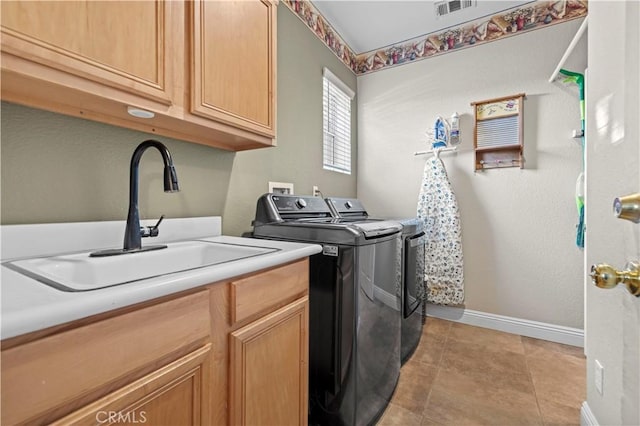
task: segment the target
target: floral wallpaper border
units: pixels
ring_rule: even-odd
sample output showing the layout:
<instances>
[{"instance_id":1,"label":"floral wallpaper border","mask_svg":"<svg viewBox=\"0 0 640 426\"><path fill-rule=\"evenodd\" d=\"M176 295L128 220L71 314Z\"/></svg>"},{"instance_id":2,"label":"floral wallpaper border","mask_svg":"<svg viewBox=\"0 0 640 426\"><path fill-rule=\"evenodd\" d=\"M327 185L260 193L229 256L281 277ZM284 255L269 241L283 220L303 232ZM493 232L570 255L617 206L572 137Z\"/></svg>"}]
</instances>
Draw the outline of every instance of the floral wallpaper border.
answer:
<instances>
[{"instance_id":1,"label":"floral wallpaper border","mask_svg":"<svg viewBox=\"0 0 640 426\"><path fill-rule=\"evenodd\" d=\"M353 50L349 47L311 2L307 0L283 0L283 3L299 17L336 55L343 63L355 73L356 71L356 55Z\"/></svg>"},{"instance_id":2,"label":"floral wallpaper border","mask_svg":"<svg viewBox=\"0 0 640 426\"><path fill-rule=\"evenodd\" d=\"M537 0L519 7L512 8L491 16L485 17L429 34L422 35L413 39L371 51L357 54L347 45L309 0L282 0L333 52L339 59L357 75L363 74L420 60L465 48L479 45L492 41L552 25L587 16L588 12L588 0Z\"/></svg>"}]
</instances>

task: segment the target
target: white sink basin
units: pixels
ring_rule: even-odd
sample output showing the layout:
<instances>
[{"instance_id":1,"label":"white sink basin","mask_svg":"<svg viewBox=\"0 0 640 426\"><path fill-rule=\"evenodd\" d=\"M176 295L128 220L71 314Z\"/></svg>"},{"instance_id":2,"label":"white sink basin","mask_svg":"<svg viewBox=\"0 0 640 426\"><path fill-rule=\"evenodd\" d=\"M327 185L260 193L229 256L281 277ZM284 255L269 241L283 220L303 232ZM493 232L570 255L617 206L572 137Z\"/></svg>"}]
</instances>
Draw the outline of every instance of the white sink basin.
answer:
<instances>
[{"instance_id":1,"label":"white sink basin","mask_svg":"<svg viewBox=\"0 0 640 426\"><path fill-rule=\"evenodd\" d=\"M86 291L128 283L168 274L186 271L271 253L279 249L194 240L190 241L170 243L166 249L103 257L89 257L89 252L41 258L18 260L5 263L8 267L59 289L67 291Z\"/></svg>"}]
</instances>

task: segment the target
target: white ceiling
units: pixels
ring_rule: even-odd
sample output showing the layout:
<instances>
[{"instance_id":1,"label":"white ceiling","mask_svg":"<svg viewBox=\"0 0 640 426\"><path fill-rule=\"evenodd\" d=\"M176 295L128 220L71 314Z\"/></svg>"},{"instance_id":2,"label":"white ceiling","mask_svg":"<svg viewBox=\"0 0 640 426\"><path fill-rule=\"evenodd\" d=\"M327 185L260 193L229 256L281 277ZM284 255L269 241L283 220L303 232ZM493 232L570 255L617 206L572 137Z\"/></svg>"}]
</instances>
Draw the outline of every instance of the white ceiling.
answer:
<instances>
[{"instance_id":1,"label":"white ceiling","mask_svg":"<svg viewBox=\"0 0 640 426\"><path fill-rule=\"evenodd\" d=\"M477 5L437 18L435 12L435 1L414 0L311 0L314 5L346 43L357 54L366 52L402 42L425 34L429 34L443 29L531 2L527 1L499 0L500 1L477 0Z\"/></svg>"}]
</instances>

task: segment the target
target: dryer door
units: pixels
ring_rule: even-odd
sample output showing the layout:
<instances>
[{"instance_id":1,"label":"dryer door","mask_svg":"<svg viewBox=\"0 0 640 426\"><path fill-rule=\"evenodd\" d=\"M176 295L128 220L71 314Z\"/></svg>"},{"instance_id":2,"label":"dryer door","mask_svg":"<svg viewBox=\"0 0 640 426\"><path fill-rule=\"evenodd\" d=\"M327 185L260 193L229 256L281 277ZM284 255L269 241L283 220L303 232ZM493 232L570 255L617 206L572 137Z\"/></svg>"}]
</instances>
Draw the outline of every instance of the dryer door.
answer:
<instances>
[{"instance_id":1,"label":"dryer door","mask_svg":"<svg viewBox=\"0 0 640 426\"><path fill-rule=\"evenodd\" d=\"M424 296L424 257L425 233L421 232L405 239L404 246L403 292L404 292L403 303L403 317L408 318L420 305L421 300Z\"/></svg>"}]
</instances>

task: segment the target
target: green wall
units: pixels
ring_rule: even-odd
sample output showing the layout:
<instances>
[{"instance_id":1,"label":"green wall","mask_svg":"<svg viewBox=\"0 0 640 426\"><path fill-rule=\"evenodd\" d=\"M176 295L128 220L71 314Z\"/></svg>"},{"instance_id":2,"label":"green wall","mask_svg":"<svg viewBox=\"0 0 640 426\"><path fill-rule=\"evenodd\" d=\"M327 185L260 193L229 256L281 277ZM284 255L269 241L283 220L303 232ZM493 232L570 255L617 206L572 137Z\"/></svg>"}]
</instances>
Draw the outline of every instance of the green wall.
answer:
<instances>
[{"instance_id":1,"label":"green wall","mask_svg":"<svg viewBox=\"0 0 640 426\"><path fill-rule=\"evenodd\" d=\"M322 170L322 69L326 66L350 87L356 90L356 77L284 4L280 4L278 11L278 83L277 128L277 149L238 152L235 158L223 220L225 231L233 236L251 228L250 223L255 212L255 202L260 195L268 191L268 181L293 182L295 194L312 194L312 186L316 184L325 196L356 196L356 160L357 156L356 141L356 124L357 96L352 103L352 175Z\"/></svg>"},{"instance_id":2,"label":"green wall","mask_svg":"<svg viewBox=\"0 0 640 426\"><path fill-rule=\"evenodd\" d=\"M285 5L280 4L278 11L278 64L277 147L237 153L231 152L2 102L1 117L1 224L70 222L81 221L125 220L128 203L129 164L132 152L139 143L148 138L159 139L170 148L179 177L182 192L166 195L162 190L162 171L160 155L151 150L142 157L140 173L140 213L142 218L154 218L164 214L168 217L187 217L213 215L223 215L223 234L238 235L250 229L257 197L268 190L268 181L293 182L297 194L310 194L312 185L318 185L325 195L356 196L355 162L356 156L356 106L353 102L353 172L350 176L322 170L322 67L327 66L351 87L356 89L356 78Z\"/></svg>"}]
</instances>

